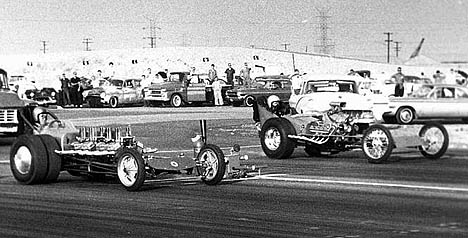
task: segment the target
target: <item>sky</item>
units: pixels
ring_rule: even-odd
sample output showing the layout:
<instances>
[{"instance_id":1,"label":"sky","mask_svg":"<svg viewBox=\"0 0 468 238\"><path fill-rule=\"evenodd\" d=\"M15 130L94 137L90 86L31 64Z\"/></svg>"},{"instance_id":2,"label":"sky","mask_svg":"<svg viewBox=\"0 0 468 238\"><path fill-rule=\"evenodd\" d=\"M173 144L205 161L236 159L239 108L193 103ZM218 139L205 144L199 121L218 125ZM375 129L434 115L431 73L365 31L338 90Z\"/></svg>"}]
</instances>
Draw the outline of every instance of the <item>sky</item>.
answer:
<instances>
[{"instance_id":1,"label":"sky","mask_svg":"<svg viewBox=\"0 0 468 238\"><path fill-rule=\"evenodd\" d=\"M421 39L426 38L420 53L438 61L468 61L468 0L268 0L13 0L0 0L0 55L19 54L42 54L44 40L46 44L46 53L58 52L81 51L86 50L85 38L91 39L88 48L93 51L99 50L135 48L150 48L150 36L156 36L153 47L184 46L208 46L253 47L304 52L319 52L320 39L326 39L328 44L333 46L329 52L336 56L350 57L383 62L387 61L387 45L385 32L390 32L392 41L398 42L400 48L398 52L400 60L406 60L416 48ZM392 60L396 57L395 42L390 43ZM320 30L320 26L326 26L326 31ZM320 18L320 14L327 17Z\"/></svg>"}]
</instances>

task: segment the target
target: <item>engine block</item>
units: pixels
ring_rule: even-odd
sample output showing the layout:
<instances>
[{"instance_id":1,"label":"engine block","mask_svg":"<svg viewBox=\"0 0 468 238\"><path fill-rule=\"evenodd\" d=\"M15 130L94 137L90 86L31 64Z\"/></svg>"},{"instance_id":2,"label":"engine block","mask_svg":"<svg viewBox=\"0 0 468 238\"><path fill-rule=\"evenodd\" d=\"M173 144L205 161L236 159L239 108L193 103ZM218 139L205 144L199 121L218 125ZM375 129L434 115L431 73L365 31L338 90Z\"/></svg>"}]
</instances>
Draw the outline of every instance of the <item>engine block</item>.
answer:
<instances>
[{"instance_id":1,"label":"engine block","mask_svg":"<svg viewBox=\"0 0 468 238\"><path fill-rule=\"evenodd\" d=\"M79 133L77 140L71 143L73 150L99 151L115 151L124 146L134 146L135 142L135 137L131 135L131 130L130 125L124 128L120 127L78 127Z\"/></svg>"}]
</instances>

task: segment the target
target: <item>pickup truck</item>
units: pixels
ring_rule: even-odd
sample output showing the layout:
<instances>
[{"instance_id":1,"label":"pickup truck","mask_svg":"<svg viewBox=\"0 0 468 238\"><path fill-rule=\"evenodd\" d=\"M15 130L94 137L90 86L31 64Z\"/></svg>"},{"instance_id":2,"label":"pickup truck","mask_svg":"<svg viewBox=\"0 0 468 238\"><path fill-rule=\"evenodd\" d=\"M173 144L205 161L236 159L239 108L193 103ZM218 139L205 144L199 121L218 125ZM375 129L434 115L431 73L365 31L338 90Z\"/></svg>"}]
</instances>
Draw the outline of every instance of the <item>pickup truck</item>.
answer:
<instances>
[{"instance_id":1,"label":"pickup truck","mask_svg":"<svg viewBox=\"0 0 468 238\"><path fill-rule=\"evenodd\" d=\"M7 72L0 68L0 133L8 136L11 135L16 135L22 133L23 129L20 125L20 109L24 107L27 103L23 100L21 100L17 94L10 90L8 82Z\"/></svg>"},{"instance_id":2,"label":"pickup truck","mask_svg":"<svg viewBox=\"0 0 468 238\"><path fill-rule=\"evenodd\" d=\"M214 99L213 89L205 74L200 74L192 75L188 72L171 72L169 76L165 82L150 85L145 91L145 98L144 96L145 105L164 104L168 103L173 107L180 107L186 104L199 103L208 103L213 105ZM226 91L233 86L224 83L223 90L223 97L226 95Z\"/></svg>"}]
</instances>

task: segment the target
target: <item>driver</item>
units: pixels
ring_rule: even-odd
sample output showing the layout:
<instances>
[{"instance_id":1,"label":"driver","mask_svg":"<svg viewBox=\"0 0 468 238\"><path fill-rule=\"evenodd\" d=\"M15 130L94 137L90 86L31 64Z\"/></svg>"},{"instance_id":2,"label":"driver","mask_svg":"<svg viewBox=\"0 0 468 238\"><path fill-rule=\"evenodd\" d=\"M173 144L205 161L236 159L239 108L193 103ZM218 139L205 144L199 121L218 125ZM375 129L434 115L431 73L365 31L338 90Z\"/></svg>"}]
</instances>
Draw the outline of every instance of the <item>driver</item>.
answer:
<instances>
[{"instance_id":1,"label":"driver","mask_svg":"<svg viewBox=\"0 0 468 238\"><path fill-rule=\"evenodd\" d=\"M33 113L32 113L34 121L34 126L37 132L41 133L43 130L49 128L51 121L52 120L48 117L51 116L52 118L52 116L45 108L41 107L37 107L33 109Z\"/></svg>"}]
</instances>

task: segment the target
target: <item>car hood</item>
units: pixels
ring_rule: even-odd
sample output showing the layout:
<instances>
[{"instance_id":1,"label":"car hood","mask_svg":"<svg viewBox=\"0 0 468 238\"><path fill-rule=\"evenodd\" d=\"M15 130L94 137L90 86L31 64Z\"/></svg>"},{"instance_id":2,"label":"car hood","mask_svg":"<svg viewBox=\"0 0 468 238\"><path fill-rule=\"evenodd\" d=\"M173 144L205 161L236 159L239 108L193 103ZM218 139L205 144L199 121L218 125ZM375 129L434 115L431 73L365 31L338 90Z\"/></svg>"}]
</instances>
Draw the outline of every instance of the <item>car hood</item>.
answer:
<instances>
[{"instance_id":1,"label":"car hood","mask_svg":"<svg viewBox=\"0 0 468 238\"><path fill-rule=\"evenodd\" d=\"M156 90L167 89L171 89L176 88L176 87L181 85L180 83L168 82L164 82L160 83L152 84L147 88L150 90Z\"/></svg>"},{"instance_id":2,"label":"car hood","mask_svg":"<svg viewBox=\"0 0 468 238\"><path fill-rule=\"evenodd\" d=\"M371 99L358 94L348 93L322 92L324 93L318 93L308 94L301 97L299 99L297 102L296 107L297 112L302 113L314 111L325 111L330 109L330 102L346 102L344 109L349 110L372 110L372 103Z\"/></svg>"},{"instance_id":3,"label":"car hood","mask_svg":"<svg viewBox=\"0 0 468 238\"><path fill-rule=\"evenodd\" d=\"M10 92L0 91L0 108L16 108L23 107L27 104L25 101L20 99L16 93Z\"/></svg>"}]
</instances>

